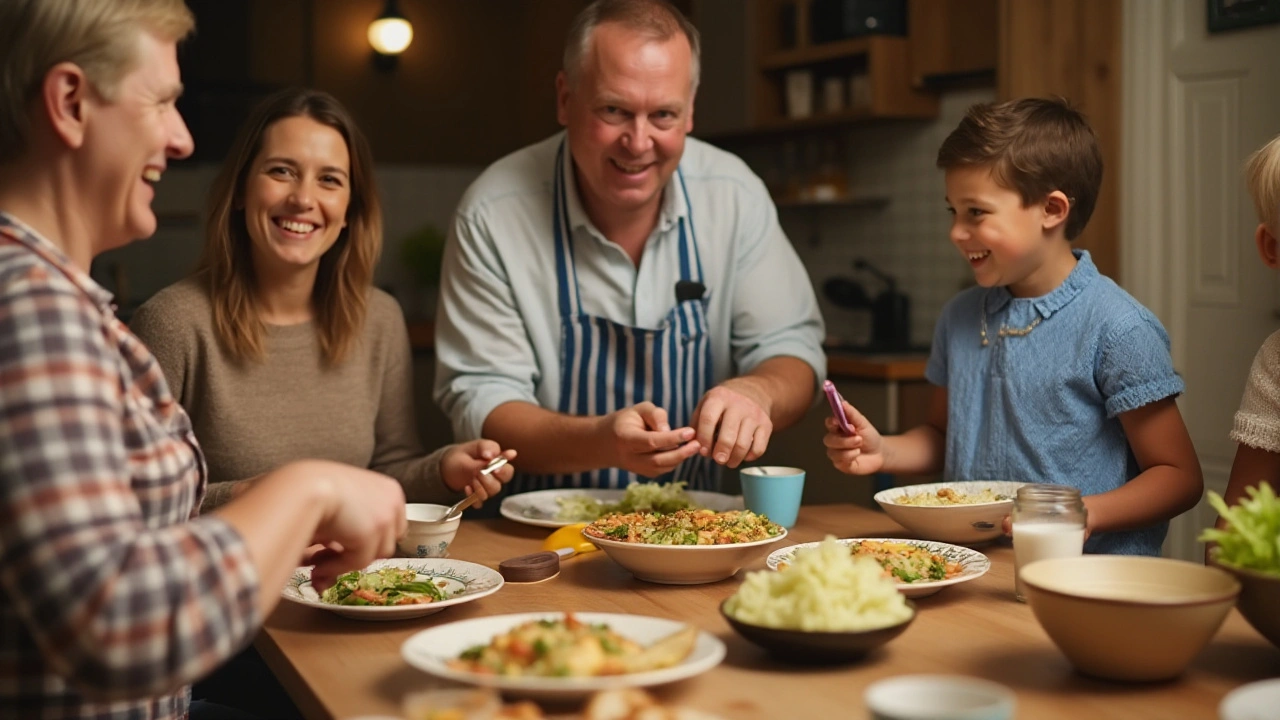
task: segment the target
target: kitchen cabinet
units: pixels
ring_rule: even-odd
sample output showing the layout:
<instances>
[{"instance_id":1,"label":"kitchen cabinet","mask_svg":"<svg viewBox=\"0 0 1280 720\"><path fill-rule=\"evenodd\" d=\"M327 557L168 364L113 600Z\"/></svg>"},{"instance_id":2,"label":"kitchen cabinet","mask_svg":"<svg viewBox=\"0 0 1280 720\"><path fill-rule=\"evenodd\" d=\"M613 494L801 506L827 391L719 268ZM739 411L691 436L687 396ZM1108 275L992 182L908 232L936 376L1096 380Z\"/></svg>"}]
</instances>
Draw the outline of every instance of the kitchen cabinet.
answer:
<instances>
[{"instance_id":1,"label":"kitchen cabinet","mask_svg":"<svg viewBox=\"0 0 1280 720\"><path fill-rule=\"evenodd\" d=\"M911 87L910 41L906 36L870 35L820 43L812 42L809 31L811 0L760 0L756 5L756 57L752 76L754 115L750 134L831 126L875 118L927 118L937 116L938 106L937 96ZM788 83L807 85L808 109L796 110L794 96L788 102ZM829 82L840 87L838 109L829 109L823 97Z\"/></svg>"},{"instance_id":2,"label":"kitchen cabinet","mask_svg":"<svg viewBox=\"0 0 1280 720\"><path fill-rule=\"evenodd\" d=\"M1103 157L1104 177L1099 199L1086 230L1072 245L1089 251L1100 273L1119 279L1119 214L1121 118L1121 32L1123 3L1094 0L999 0L997 84L999 99L1061 96L1085 113L1097 137Z\"/></svg>"},{"instance_id":3,"label":"kitchen cabinet","mask_svg":"<svg viewBox=\"0 0 1280 720\"><path fill-rule=\"evenodd\" d=\"M911 36L911 82L914 87L924 87L943 82L986 75L996 72L997 49L993 36L998 27L998 0L910 0L908 25Z\"/></svg>"}]
</instances>

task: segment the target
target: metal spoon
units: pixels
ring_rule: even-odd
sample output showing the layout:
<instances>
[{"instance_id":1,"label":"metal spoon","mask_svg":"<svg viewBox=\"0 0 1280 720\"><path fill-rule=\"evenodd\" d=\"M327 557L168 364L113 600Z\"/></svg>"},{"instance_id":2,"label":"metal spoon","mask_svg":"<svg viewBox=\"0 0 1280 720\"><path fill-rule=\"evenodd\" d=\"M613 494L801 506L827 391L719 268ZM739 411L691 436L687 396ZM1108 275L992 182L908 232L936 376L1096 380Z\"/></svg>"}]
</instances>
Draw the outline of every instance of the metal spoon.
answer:
<instances>
[{"instance_id":1,"label":"metal spoon","mask_svg":"<svg viewBox=\"0 0 1280 720\"><path fill-rule=\"evenodd\" d=\"M449 507L444 515L437 520L428 522L440 523L447 522L460 515L462 511L469 507L478 500L478 496L474 493L465 497ZM493 460L480 471L480 475L490 475L497 470L508 464L508 460L504 456L499 456Z\"/></svg>"}]
</instances>

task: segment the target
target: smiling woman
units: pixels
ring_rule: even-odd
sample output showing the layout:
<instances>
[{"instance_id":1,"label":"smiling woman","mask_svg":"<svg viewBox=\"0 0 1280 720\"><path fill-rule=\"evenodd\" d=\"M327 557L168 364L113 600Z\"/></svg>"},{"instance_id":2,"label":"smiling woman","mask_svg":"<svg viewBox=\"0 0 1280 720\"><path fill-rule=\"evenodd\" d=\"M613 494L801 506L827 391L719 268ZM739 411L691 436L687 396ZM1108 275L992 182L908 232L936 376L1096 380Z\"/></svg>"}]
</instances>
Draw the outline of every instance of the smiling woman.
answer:
<instances>
[{"instance_id":1,"label":"smiling woman","mask_svg":"<svg viewBox=\"0 0 1280 720\"><path fill-rule=\"evenodd\" d=\"M321 457L384 472L400 481L410 501L451 504L466 492L487 500L511 474L510 468L486 477L478 472L501 451L495 443L479 440L426 454L420 446L413 420L411 373L407 332L396 300L371 285L382 244L381 212L368 144L346 109L326 92L290 88L263 100L244 124L211 192L205 253L195 275L159 293L135 313L131 327L152 348L177 399L192 416L195 430L206 448L211 486L201 507L209 511L245 491L254 478L297 456Z\"/></svg>"}]
</instances>

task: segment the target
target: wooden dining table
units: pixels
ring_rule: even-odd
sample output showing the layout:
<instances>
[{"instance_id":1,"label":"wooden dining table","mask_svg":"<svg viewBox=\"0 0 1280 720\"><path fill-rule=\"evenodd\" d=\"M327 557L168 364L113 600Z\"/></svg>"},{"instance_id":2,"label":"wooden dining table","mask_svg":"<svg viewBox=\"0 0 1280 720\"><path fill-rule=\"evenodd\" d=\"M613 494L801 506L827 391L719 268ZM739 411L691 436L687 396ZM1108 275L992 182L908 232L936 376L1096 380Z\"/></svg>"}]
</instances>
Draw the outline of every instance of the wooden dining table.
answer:
<instances>
[{"instance_id":1,"label":"wooden dining table","mask_svg":"<svg viewBox=\"0 0 1280 720\"><path fill-rule=\"evenodd\" d=\"M763 569L767 552L787 545L835 537L908 537L904 529L882 513L851 505L804 506L796 526L782 541L764 548L736 577L705 585L671 586L638 581L600 551L566 559L558 576L535 584L508 583L495 594L418 619L389 622L370 622L343 618L321 609L281 601L257 638L256 647L305 716L311 720L352 718L363 715L397 715L405 694L439 685L438 681L404 662L400 645L420 630L464 619L528 611L595 611L656 616L687 621L724 640L728 653L720 665L701 675L652 690L660 700L717 714L728 720L796 720L867 717L862 695L871 682L902 674L947 674L972 676L1000 682L1016 693L1016 717L1037 720L1089 718L1217 718L1217 706L1226 693L1247 682L1280 676L1280 650L1268 643L1233 609L1218 633L1179 679L1164 683L1130 684L1091 679L1076 672L1039 626L1030 607L1014 600L1013 549L1004 541L979 548L992 562L986 575L916 600L918 616L904 633L860 662L842 665L797 665L776 661L735 633L720 614L718 605L738 588L745 573ZM465 520L449 550L450 557L496 568L500 560L537 551L550 530L503 520Z\"/></svg>"}]
</instances>

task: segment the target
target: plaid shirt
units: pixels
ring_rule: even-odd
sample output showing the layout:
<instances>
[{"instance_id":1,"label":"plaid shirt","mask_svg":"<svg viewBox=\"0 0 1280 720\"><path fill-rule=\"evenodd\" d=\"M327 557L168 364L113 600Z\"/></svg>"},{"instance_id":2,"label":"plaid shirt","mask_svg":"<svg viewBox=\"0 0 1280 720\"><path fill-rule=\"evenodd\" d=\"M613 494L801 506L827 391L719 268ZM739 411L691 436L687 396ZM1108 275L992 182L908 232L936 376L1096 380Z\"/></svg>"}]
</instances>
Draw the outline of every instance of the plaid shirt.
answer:
<instances>
[{"instance_id":1,"label":"plaid shirt","mask_svg":"<svg viewBox=\"0 0 1280 720\"><path fill-rule=\"evenodd\" d=\"M186 414L174 399L153 356L114 315L109 293L72 265L57 248L8 215L0 211L0 718L185 718L191 684L249 642L261 621L256 608L257 574L241 536L216 516L195 519L205 488L204 462Z\"/></svg>"}]
</instances>

